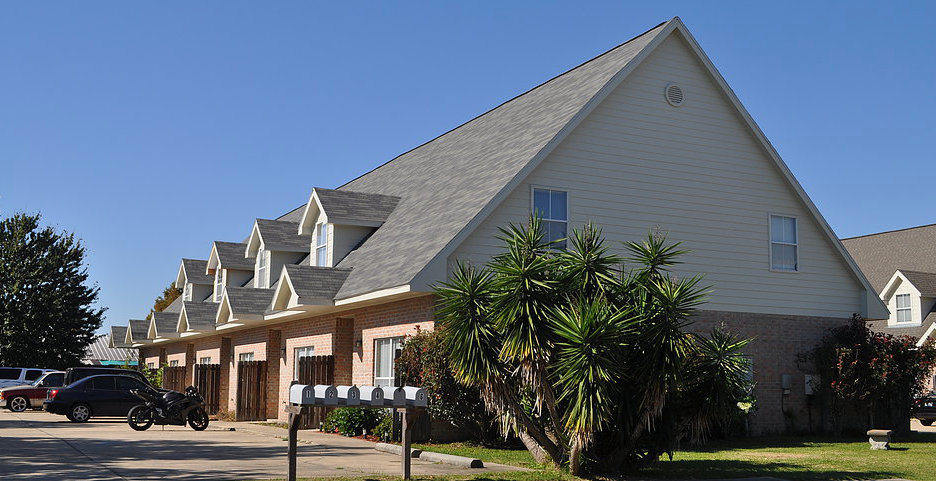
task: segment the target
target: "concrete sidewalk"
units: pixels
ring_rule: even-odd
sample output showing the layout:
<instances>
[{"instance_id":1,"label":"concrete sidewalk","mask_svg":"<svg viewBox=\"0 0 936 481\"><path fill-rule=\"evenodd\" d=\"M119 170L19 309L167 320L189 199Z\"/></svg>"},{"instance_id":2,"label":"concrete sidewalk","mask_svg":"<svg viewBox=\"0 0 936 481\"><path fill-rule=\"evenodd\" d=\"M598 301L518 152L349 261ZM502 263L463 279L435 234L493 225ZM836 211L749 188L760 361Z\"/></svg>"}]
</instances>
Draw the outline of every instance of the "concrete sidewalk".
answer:
<instances>
[{"instance_id":1,"label":"concrete sidewalk","mask_svg":"<svg viewBox=\"0 0 936 481\"><path fill-rule=\"evenodd\" d=\"M12 413L2 409L0 417L0 475L4 480L123 480L127 481L158 480L233 480L283 478L286 474L286 429L244 423L214 422L205 432L196 432L188 428L155 426L144 432L135 432L121 419L93 420L85 424L70 423L64 417L41 412ZM298 470L299 476L349 476L375 474L396 475L400 473L399 457L377 451L370 442L311 431L300 431ZM412 465L413 475L489 473L520 468L495 465L470 469L413 459Z\"/></svg>"}]
</instances>

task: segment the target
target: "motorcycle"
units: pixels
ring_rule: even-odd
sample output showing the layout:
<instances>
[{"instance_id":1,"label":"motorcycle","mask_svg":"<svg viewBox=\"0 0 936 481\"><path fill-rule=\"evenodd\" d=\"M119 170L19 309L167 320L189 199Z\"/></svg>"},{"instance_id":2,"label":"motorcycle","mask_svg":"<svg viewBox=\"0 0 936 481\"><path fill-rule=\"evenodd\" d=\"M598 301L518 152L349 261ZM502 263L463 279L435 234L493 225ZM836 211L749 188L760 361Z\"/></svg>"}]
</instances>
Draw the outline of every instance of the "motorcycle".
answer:
<instances>
[{"instance_id":1,"label":"motorcycle","mask_svg":"<svg viewBox=\"0 0 936 481\"><path fill-rule=\"evenodd\" d=\"M145 431L154 424L161 425L174 425L183 426L187 423L194 431L203 431L208 427L209 417L204 407L205 403L203 398L194 386L188 386L184 394L176 391L168 391L164 393L154 390L131 390L130 392L144 401L144 404L133 407L129 412L127 418L129 426L136 431Z\"/></svg>"}]
</instances>

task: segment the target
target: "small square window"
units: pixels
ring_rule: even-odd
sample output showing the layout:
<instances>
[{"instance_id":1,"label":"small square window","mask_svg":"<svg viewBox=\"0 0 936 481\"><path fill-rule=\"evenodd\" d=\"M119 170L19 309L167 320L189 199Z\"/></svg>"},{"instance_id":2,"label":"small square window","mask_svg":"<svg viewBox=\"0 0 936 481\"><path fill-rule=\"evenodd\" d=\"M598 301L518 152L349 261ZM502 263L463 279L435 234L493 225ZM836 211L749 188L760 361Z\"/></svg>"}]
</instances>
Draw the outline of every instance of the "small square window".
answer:
<instances>
[{"instance_id":1,"label":"small square window","mask_svg":"<svg viewBox=\"0 0 936 481\"><path fill-rule=\"evenodd\" d=\"M205 357L203 357L199 358L199 364L211 364L211 357L209 356Z\"/></svg>"},{"instance_id":2,"label":"small square window","mask_svg":"<svg viewBox=\"0 0 936 481\"><path fill-rule=\"evenodd\" d=\"M169 367L178 367L179 365L179 361L177 360L171 360L169 363Z\"/></svg>"},{"instance_id":3,"label":"small square window","mask_svg":"<svg viewBox=\"0 0 936 481\"><path fill-rule=\"evenodd\" d=\"M240 353L238 357L239 362L247 362L254 361L254 353L252 352L248 352L244 353Z\"/></svg>"}]
</instances>

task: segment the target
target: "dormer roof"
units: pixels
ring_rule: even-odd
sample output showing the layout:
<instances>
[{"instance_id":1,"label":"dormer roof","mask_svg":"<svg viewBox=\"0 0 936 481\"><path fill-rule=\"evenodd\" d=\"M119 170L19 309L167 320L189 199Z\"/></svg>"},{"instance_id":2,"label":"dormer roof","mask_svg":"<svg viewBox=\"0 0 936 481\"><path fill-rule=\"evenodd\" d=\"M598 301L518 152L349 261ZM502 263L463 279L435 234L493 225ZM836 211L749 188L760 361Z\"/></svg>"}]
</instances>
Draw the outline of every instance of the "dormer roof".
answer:
<instances>
[{"instance_id":1,"label":"dormer roof","mask_svg":"<svg viewBox=\"0 0 936 481\"><path fill-rule=\"evenodd\" d=\"M148 337L148 333L150 321L148 320L135 320L131 319L128 323L125 341L129 344L134 345L150 343L151 341Z\"/></svg>"},{"instance_id":2,"label":"dormer roof","mask_svg":"<svg viewBox=\"0 0 936 481\"><path fill-rule=\"evenodd\" d=\"M217 269L219 266L224 269L245 270L254 270L254 263L245 257L247 243L237 243L231 242L215 241L212 245L212 249L207 264L206 275L208 269Z\"/></svg>"},{"instance_id":3,"label":"dormer roof","mask_svg":"<svg viewBox=\"0 0 936 481\"><path fill-rule=\"evenodd\" d=\"M229 318L235 321L243 321L262 320L264 315L269 311L275 288L259 288L227 287L217 312L216 324L220 325L229 322Z\"/></svg>"},{"instance_id":4,"label":"dormer roof","mask_svg":"<svg viewBox=\"0 0 936 481\"><path fill-rule=\"evenodd\" d=\"M207 274L207 260L201 260L187 259L183 258L181 262L175 283L176 288L183 289L186 282L199 285L212 285L214 281L213 277Z\"/></svg>"},{"instance_id":5,"label":"dormer roof","mask_svg":"<svg viewBox=\"0 0 936 481\"><path fill-rule=\"evenodd\" d=\"M255 257L261 243L266 250L286 252L309 252L311 240L309 236L298 234L298 223L265 219L256 219L243 256L248 258Z\"/></svg>"},{"instance_id":6,"label":"dormer roof","mask_svg":"<svg viewBox=\"0 0 936 481\"><path fill-rule=\"evenodd\" d=\"M178 322L179 313L164 312L153 312L151 320L149 325L147 337L151 339L169 339L179 337L176 329Z\"/></svg>"},{"instance_id":7,"label":"dormer roof","mask_svg":"<svg viewBox=\"0 0 936 481\"><path fill-rule=\"evenodd\" d=\"M309 201L304 208L299 230L300 234L310 234L320 213L324 212L329 223L343 225L354 225L374 227L378 227L384 223L399 202L401 197L380 194L328 189L317 187L312 190Z\"/></svg>"},{"instance_id":8,"label":"dormer roof","mask_svg":"<svg viewBox=\"0 0 936 481\"><path fill-rule=\"evenodd\" d=\"M113 348L130 348L133 346L126 341L128 326L111 326L110 330L110 334L108 338L108 347Z\"/></svg>"},{"instance_id":9,"label":"dormer roof","mask_svg":"<svg viewBox=\"0 0 936 481\"><path fill-rule=\"evenodd\" d=\"M207 302L200 302L188 301L183 303L183 307L178 317L178 323L176 329L179 333L198 331L207 331L214 330L215 326L215 321L218 309L218 304Z\"/></svg>"},{"instance_id":10,"label":"dormer roof","mask_svg":"<svg viewBox=\"0 0 936 481\"><path fill-rule=\"evenodd\" d=\"M936 273L933 273L899 269L899 272L903 274L906 279L920 292L921 296L928 297L936 297Z\"/></svg>"},{"instance_id":11,"label":"dormer roof","mask_svg":"<svg viewBox=\"0 0 936 481\"><path fill-rule=\"evenodd\" d=\"M285 265L273 298L273 310L283 310L300 305L333 306L335 296L338 292L350 273L350 269L333 268L302 265ZM297 303L290 305L290 299L294 294L298 299Z\"/></svg>"}]
</instances>

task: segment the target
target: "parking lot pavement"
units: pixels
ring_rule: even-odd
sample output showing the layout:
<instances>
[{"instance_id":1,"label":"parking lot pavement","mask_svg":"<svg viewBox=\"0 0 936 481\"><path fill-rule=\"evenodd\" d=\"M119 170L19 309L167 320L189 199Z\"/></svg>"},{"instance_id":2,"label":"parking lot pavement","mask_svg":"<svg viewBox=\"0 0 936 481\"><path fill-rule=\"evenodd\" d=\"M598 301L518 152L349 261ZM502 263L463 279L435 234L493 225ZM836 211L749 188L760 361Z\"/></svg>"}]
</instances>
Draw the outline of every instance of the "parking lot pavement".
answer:
<instances>
[{"instance_id":1,"label":"parking lot pavement","mask_svg":"<svg viewBox=\"0 0 936 481\"><path fill-rule=\"evenodd\" d=\"M121 419L94 419L84 424L69 423L64 417L41 412L13 413L0 409L0 477L4 479L109 481L114 480L233 480L286 477L286 430L243 423L212 422L207 431L196 432L186 427L153 427L143 432L134 431ZM400 474L400 462L397 456L376 451L370 442L309 431L301 431L297 463L299 476L348 476L370 474ZM517 468L494 465L476 470L414 459L411 466L414 474L460 474L490 472Z\"/></svg>"}]
</instances>

